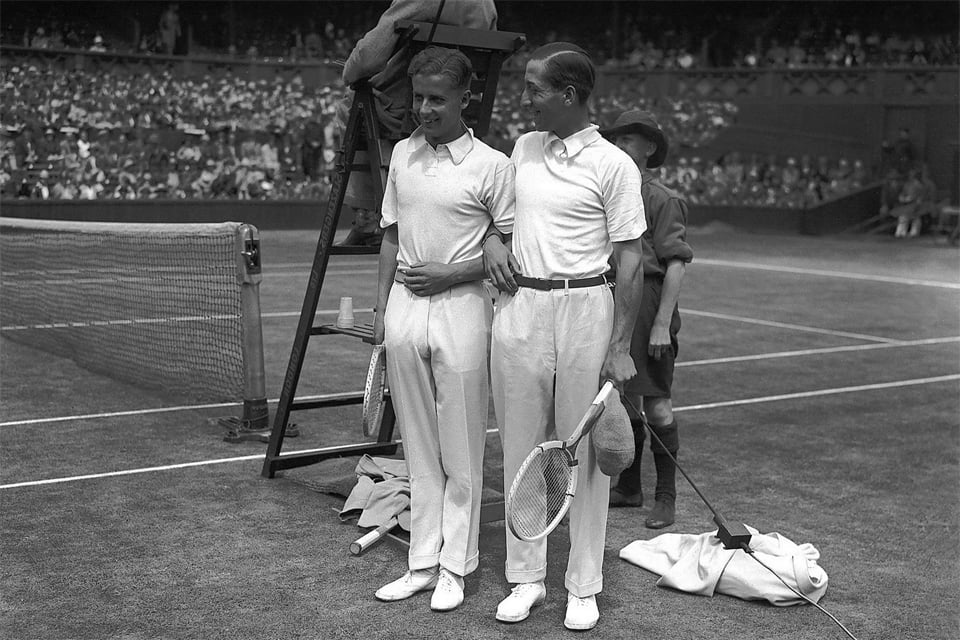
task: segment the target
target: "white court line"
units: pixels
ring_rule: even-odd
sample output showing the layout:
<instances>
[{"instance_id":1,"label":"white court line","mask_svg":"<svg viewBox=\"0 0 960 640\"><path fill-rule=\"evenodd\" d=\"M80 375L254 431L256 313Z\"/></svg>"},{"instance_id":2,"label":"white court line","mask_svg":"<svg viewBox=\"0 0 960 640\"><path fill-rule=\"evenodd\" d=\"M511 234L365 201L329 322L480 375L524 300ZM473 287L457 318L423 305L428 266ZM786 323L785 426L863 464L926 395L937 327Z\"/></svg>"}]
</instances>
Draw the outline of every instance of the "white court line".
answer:
<instances>
[{"instance_id":1,"label":"white court line","mask_svg":"<svg viewBox=\"0 0 960 640\"><path fill-rule=\"evenodd\" d=\"M80 328L104 326L116 326L150 324L162 324L170 322L207 322L217 320L236 320L240 316L232 315L211 315L207 316L191 316L156 318L131 319L103 321L59 323L32 325L9 325L0 327L1 332L30 330L62 328ZM287 312L275 312L261 313L261 318L300 317L300 311L291 311ZM337 315L340 310L316 310L315 316ZM372 313L374 308L361 308L353 310L357 313Z\"/></svg>"},{"instance_id":2,"label":"white court line","mask_svg":"<svg viewBox=\"0 0 960 640\"><path fill-rule=\"evenodd\" d=\"M680 412L756 404L760 403L876 390L896 388L953 381L960 381L960 373L941 376L897 381L785 394L701 404L674 408L674 412ZM63 483L84 480L146 473L199 466L264 459L266 453L244 456L193 462L76 476L29 481L0 485L0 490ZM286 452L288 455L328 450L324 449L295 450ZM489 429L486 433L496 433L497 429Z\"/></svg>"},{"instance_id":3,"label":"white court line","mask_svg":"<svg viewBox=\"0 0 960 640\"><path fill-rule=\"evenodd\" d=\"M242 402L225 402L195 405L187 405L102 413L21 420L0 423L0 428L5 427L31 425L69 421L74 421L155 414L161 413L198 410L237 408L241 406ZM305 401L322 400L351 395L363 394L363 390L354 392L301 396L297 396L296 401ZM267 399L268 404L278 404L279 399Z\"/></svg>"},{"instance_id":4,"label":"white court line","mask_svg":"<svg viewBox=\"0 0 960 640\"><path fill-rule=\"evenodd\" d=\"M773 327L835 336L840 337L845 337L884 343L901 344L903 341L876 336L807 326L750 318L739 316L683 308L682 313L684 314L728 320Z\"/></svg>"},{"instance_id":5,"label":"white court line","mask_svg":"<svg viewBox=\"0 0 960 640\"><path fill-rule=\"evenodd\" d=\"M831 347L778 352L741 356L735 356L700 360L680 362L676 363L675 367L685 367L718 364L723 364L771 359L831 354L835 353L863 351L881 349L942 344L960 342L960 337L947 337L898 342L878 343Z\"/></svg>"},{"instance_id":6,"label":"white court line","mask_svg":"<svg viewBox=\"0 0 960 640\"><path fill-rule=\"evenodd\" d=\"M748 405L769 402L840 394L902 387L953 381L960 381L960 373L948 375L865 385L784 394L747 399L726 401L687 406L673 409L675 411L692 411L724 407Z\"/></svg>"},{"instance_id":7,"label":"white court line","mask_svg":"<svg viewBox=\"0 0 960 640\"><path fill-rule=\"evenodd\" d=\"M960 337L945 337L902 342L844 346L741 356L735 356L676 363L678 367L742 362L791 357L891 348L899 348L960 342ZM90 414L0 422L0 428L18 426L130 416L194 410L235 408L240 406L240 402L223 402L210 404L190 405ZM296 400L321 400L343 395L344 394L322 394L324 395L299 396ZM266 401L271 404L277 403L280 399L274 398ZM358 394L363 392L358 390L347 394Z\"/></svg>"},{"instance_id":8,"label":"white court line","mask_svg":"<svg viewBox=\"0 0 960 640\"><path fill-rule=\"evenodd\" d=\"M364 275L379 274L379 268L359 269L348 269L328 268L325 274L326 276L335 275ZM266 270L262 271L264 276L309 276L310 272L310 264L307 269L302 271Z\"/></svg>"},{"instance_id":9,"label":"white court line","mask_svg":"<svg viewBox=\"0 0 960 640\"><path fill-rule=\"evenodd\" d=\"M696 258L693 264L704 264L714 266L760 270L797 274L810 275L866 281L934 287L941 288L960 290L960 283L897 277L853 273L851 272L768 265L764 264L712 259Z\"/></svg>"},{"instance_id":10,"label":"white court line","mask_svg":"<svg viewBox=\"0 0 960 640\"><path fill-rule=\"evenodd\" d=\"M301 311L289 311L287 312L270 312L261 314L262 319L263 318L300 317ZM323 315L337 315L340 310L318 310L315 314L316 316ZM373 313L374 309L372 308L355 308L354 313Z\"/></svg>"},{"instance_id":11,"label":"white court line","mask_svg":"<svg viewBox=\"0 0 960 640\"><path fill-rule=\"evenodd\" d=\"M357 259L349 260L337 258L329 260L328 265L335 265L339 268L344 267L377 265L379 259L378 254L370 254L368 260L359 260ZM264 265L264 269L297 270L304 270L309 271L312 267L312 262L300 262L298 263L269 263Z\"/></svg>"}]
</instances>

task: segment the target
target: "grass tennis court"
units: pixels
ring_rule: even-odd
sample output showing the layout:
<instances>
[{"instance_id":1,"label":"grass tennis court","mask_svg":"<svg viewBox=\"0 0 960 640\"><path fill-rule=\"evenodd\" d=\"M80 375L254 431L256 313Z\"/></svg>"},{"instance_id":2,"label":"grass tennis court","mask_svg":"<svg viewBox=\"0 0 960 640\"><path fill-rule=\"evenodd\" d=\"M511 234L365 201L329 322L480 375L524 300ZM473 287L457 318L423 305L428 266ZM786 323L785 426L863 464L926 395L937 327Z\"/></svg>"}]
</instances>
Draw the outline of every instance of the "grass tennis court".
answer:
<instances>
[{"instance_id":1,"label":"grass tennis court","mask_svg":"<svg viewBox=\"0 0 960 640\"><path fill-rule=\"evenodd\" d=\"M683 326L674 401L681 430L680 463L726 517L818 547L830 583L822 603L859 638L955 638L960 628L960 465L960 253L937 237L908 242L873 236L806 237L751 234L716 226L690 230L695 254L680 297ZM448 615L429 611L429 594L398 603L377 602L373 591L405 570L406 548L391 539L359 558L346 551L361 531L336 517L342 500L321 490L343 484L356 459L326 461L267 481L260 476L264 443L223 443L216 417L239 414L234 405L202 405L143 390L80 369L71 362L4 339L0 343L0 498L2 502L0 636L19 639L266 638L550 638L572 634L563 629L566 527L552 534L547 603L522 623L508 626L493 620L496 604L508 591L503 575L503 522L482 526L480 569L467 579L464 606ZM658 534L642 527L646 509L610 511L600 623L589 635L600 638L841 638L843 632L812 606L783 609L723 596L706 598L655 587L657 576L619 560L617 553L626 543ZM264 270L261 292L268 397L279 396L316 239L312 232L261 232ZM370 347L345 336L313 337L297 395L361 390ZM333 319L340 295L352 295L359 322L367 320L375 296L376 256L333 256L319 309ZM286 441L284 452L360 441L359 406L293 414L303 435ZM709 511L679 477L677 523L663 532L700 533L712 529ZM499 439L490 434L485 465L488 494L501 492ZM652 494L654 464L645 452L645 488Z\"/></svg>"}]
</instances>

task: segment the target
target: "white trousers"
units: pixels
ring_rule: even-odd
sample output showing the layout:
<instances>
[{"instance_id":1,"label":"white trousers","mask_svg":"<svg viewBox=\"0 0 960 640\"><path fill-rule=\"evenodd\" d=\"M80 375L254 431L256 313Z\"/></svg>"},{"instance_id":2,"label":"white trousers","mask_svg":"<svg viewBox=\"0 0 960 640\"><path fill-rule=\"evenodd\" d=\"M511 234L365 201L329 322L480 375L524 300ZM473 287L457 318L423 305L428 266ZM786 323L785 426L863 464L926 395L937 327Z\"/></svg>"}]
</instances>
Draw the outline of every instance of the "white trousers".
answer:
<instances>
[{"instance_id":1,"label":"white trousers","mask_svg":"<svg viewBox=\"0 0 960 640\"><path fill-rule=\"evenodd\" d=\"M400 429L410 481L411 501L411 542L408 561L411 570L441 566L461 576L474 571L478 564L478 544L485 436L489 403L488 358L493 303L479 282L458 285L431 297L417 297L401 284L394 283L385 312L385 341L388 382Z\"/></svg>"},{"instance_id":2,"label":"white trousers","mask_svg":"<svg viewBox=\"0 0 960 640\"><path fill-rule=\"evenodd\" d=\"M602 285L578 289L545 291L522 288L513 296L501 294L494 317L491 356L492 392L502 442L505 490L509 491L517 470L536 444L551 439L565 439L570 436L599 390L599 376L612 333L614 302L610 288ZM569 515L570 550L565 577L566 588L577 597L587 597L602 591L602 569L610 479L599 471L590 441L587 437L580 444L578 452L579 467L578 484ZM506 528L506 579L512 583L542 581L546 575L547 541L522 542Z\"/></svg>"}]
</instances>

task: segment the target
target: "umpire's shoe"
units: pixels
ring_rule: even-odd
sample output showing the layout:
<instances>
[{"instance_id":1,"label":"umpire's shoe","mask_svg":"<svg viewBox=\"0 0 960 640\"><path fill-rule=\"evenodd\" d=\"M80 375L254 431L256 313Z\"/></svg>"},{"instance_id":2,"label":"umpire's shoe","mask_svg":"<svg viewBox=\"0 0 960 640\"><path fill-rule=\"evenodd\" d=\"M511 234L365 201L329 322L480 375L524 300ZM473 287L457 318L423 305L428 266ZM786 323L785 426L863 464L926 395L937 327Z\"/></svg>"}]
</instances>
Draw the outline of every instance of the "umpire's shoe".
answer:
<instances>
[{"instance_id":1,"label":"umpire's shoe","mask_svg":"<svg viewBox=\"0 0 960 640\"><path fill-rule=\"evenodd\" d=\"M521 583L512 588L511 594L499 603L496 614L496 620L503 622L519 622L527 618L532 608L543 603L546 596L545 584L541 582Z\"/></svg>"},{"instance_id":2,"label":"umpire's shoe","mask_svg":"<svg viewBox=\"0 0 960 640\"><path fill-rule=\"evenodd\" d=\"M463 587L463 577L456 575L444 568L441 568L436 586L431 599L431 609L435 611L450 611L455 609L462 604L464 598Z\"/></svg>"},{"instance_id":3,"label":"umpire's shoe","mask_svg":"<svg viewBox=\"0 0 960 640\"><path fill-rule=\"evenodd\" d=\"M631 492L624 489L619 486L615 486L610 488L609 501L609 507L643 507L643 495L642 491Z\"/></svg>"},{"instance_id":4,"label":"umpire's shoe","mask_svg":"<svg viewBox=\"0 0 960 640\"><path fill-rule=\"evenodd\" d=\"M568 598L564 625L567 629L581 631L588 630L595 627L599 619L599 611L596 602L595 596L589 596L584 598L580 598L568 592Z\"/></svg>"},{"instance_id":5,"label":"umpire's shoe","mask_svg":"<svg viewBox=\"0 0 960 640\"><path fill-rule=\"evenodd\" d=\"M375 594L376 599L383 601L396 601L408 598L422 591L433 589L438 584L438 573L435 568L426 570L410 570L400 578L380 588Z\"/></svg>"},{"instance_id":6,"label":"umpire's shoe","mask_svg":"<svg viewBox=\"0 0 960 640\"><path fill-rule=\"evenodd\" d=\"M645 521L645 527L652 529L661 529L669 526L673 524L675 520L675 500L669 497L656 499L655 505L648 516Z\"/></svg>"}]
</instances>

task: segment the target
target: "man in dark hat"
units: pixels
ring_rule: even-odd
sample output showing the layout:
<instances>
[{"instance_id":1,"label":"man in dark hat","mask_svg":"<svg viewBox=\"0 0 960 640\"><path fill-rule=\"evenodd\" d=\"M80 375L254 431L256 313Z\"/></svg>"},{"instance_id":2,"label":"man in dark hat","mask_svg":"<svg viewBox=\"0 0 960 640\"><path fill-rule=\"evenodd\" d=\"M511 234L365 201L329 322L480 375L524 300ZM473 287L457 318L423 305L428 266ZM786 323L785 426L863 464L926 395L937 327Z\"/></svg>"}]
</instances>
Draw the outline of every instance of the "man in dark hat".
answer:
<instances>
[{"instance_id":1,"label":"man in dark hat","mask_svg":"<svg viewBox=\"0 0 960 640\"><path fill-rule=\"evenodd\" d=\"M692 251L686 240L687 204L677 193L661 184L654 169L662 165L669 149L666 136L650 112L632 110L623 113L610 128L600 132L631 157L641 170L642 180L641 192L648 227L642 236L644 278L640 309L634 328L631 350L638 374L624 385L624 394L637 406L642 406L650 425L663 443L650 442L657 473L654 506L644 523L648 528L659 529L674 523L676 494L675 465L668 452L675 457L678 449L678 428L673 413L671 398L674 364L678 349L677 335L681 324L677 303L686 263L692 260ZM618 483L610 489L610 507L643 506L640 469L642 449L646 433L639 416L631 416L636 448L634 463L620 475Z\"/></svg>"}]
</instances>

